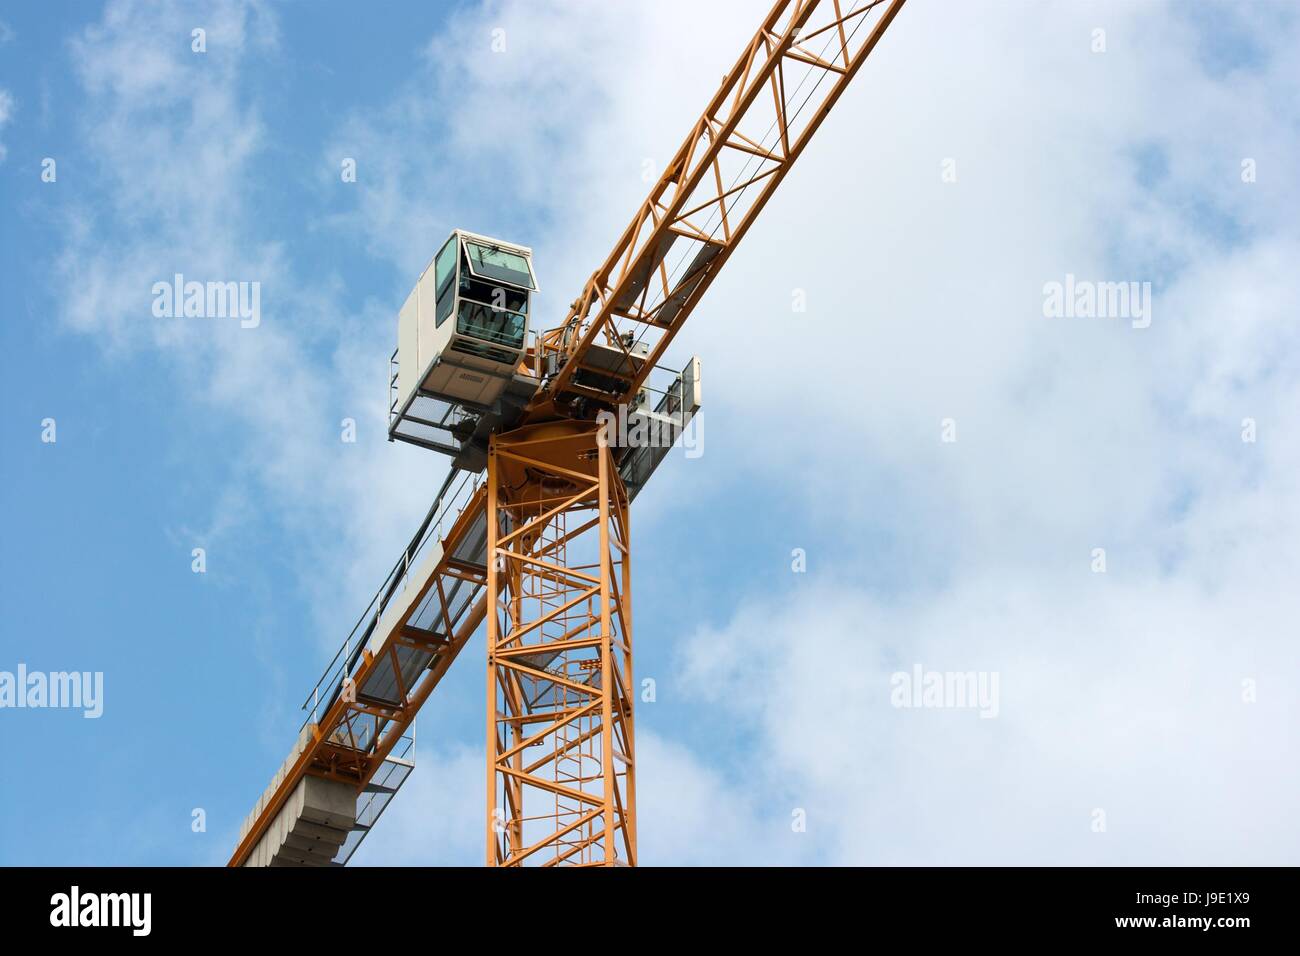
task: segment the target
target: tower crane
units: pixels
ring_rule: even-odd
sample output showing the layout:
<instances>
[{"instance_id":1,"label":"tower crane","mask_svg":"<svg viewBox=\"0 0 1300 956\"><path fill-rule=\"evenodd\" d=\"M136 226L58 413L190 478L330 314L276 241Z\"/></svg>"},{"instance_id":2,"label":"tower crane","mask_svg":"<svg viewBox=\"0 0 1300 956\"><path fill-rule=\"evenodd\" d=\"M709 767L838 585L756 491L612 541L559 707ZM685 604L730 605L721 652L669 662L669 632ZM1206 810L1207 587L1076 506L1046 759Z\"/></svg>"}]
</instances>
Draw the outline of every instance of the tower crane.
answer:
<instances>
[{"instance_id":1,"label":"tower crane","mask_svg":"<svg viewBox=\"0 0 1300 956\"><path fill-rule=\"evenodd\" d=\"M694 357L679 371L661 365L666 349L900 10L906 0L776 0L618 240L556 328L530 334L530 303L538 288L530 248L457 229L434 255L398 314L398 346L390 362L389 437L446 454L453 465L424 521L303 705L308 715L288 756L244 822L230 865L339 865L347 861L413 769L415 715L468 642L482 629L487 643L485 835L487 865L635 865L637 861L630 503L665 456L700 407L700 363ZM659 436L660 440L625 440L625 435Z\"/></svg>"}]
</instances>

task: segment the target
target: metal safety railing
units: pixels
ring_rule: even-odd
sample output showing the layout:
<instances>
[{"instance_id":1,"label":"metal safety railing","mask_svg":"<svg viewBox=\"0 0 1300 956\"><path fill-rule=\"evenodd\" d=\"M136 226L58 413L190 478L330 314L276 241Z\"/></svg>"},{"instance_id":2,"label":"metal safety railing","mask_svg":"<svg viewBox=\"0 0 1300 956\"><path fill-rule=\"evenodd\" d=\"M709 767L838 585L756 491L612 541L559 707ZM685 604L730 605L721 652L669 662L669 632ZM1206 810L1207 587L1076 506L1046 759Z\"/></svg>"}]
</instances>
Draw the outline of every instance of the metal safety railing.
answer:
<instances>
[{"instance_id":1,"label":"metal safety railing","mask_svg":"<svg viewBox=\"0 0 1300 956\"><path fill-rule=\"evenodd\" d=\"M389 412L388 419L390 432L394 420L401 416L398 408L401 398L399 387L400 365L399 348L395 348L390 358L389 369L390 378L389 383Z\"/></svg>"},{"instance_id":2,"label":"metal safety railing","mask_svg":"<svg viewBox=\"0 0 1300 956\"><path fill-rule=\"evenodd\" d=\"M391 600L403 590L412 571L418 569L420 561L430 542L439 542L471 500L486 477L481 473L476 474L452 469L449 474L418 530L343 642L302 704L308 714L300 728L319 722L319 713L328 711L343 688L347 678L354 673L361 656Z\"/></svg>"},{"instance_id":3,"label":"metal safety railing","mask_svg":"<svg viewBox=\"0 0 1300 956\"><path fill-rule=\"evenodd\" d=\"M403 734L366 787L358 795L355 822L345 841L340 847L332 862L339 866L346 865L414 769L415 763L415 723L412 722L410 729Z\"/></svg>"}]
</instances>

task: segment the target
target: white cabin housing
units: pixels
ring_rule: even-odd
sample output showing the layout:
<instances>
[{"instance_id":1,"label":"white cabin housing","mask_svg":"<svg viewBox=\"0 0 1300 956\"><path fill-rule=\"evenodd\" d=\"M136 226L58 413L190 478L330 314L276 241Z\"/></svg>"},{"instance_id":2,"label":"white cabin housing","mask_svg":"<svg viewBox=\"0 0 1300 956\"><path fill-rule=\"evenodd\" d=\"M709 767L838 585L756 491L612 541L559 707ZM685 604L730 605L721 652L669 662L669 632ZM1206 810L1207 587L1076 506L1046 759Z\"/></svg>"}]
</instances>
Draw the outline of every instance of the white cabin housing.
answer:
<instances>
[{"instance_id":1,"label":"white cabin housing","mask_svg":"<svg viewBox=\"0 0 1300 956\"><path fill-rule=\"evenodd\" d=\"M523 364L528 341L530 297L537 289L530 248L456 229L424 270L399 312L397 349L390 378L390 439L404 440L451 455L461 467L474 467L477 455L465 456L466 445L494 419L506 418L509 407L524 404L537 388L536 372Z\"/></svg>"}]
</instances>

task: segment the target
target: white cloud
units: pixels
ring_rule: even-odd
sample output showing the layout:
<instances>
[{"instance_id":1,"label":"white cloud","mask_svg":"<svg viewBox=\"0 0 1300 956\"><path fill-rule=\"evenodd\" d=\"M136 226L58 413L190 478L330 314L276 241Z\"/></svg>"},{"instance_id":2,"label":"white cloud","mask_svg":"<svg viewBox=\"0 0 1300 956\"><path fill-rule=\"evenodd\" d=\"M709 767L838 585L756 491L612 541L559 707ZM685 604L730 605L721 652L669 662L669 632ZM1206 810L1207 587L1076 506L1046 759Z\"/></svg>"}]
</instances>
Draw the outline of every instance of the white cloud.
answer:
<instances>
[{"instance_id":1,"label":"white cloud","mask_svg":"<svg viewBox=\"0 0 1300 956\"><path fill-rule=\"evenodd\" d=\"M315 555L301 585L312 595L326 643L343 640L337 624L362 607L428 503L441 462L384 443L386 407L382 384L392 318L380 308L355 317L339 312L339 281L331 275L302 275L285 251L289 236L269 234L259 213L260 163L268 144L268 132L244 72L252 58L274 53L279 35L274 15L261 3L220 0L201 9L115 0L98 23L73 40L71 48L87 98L81 129L104 189L103 206L74 206L63 222L65 245L59 264L60 288L76 290L60 317L67 326L99 339L108 353L153 348L182 386L182 399L219 412L243 426L246 443L230 461L238 480L264 489L292 539L289 547ZM255 330L216 320L157 320L150 315L152 285L180 273L193 280L260 281L263 320ZM174 41L200 22L207 31L207 53L198 55ZM358 421L357 445L338 441L343 416ZM195 517L193 525L231 529L234 516ZM323 364L306 347L341 342ZM240 496L224 495L212 505L242 507Z\"/></svg>"},{"instance_id":2,"label":"white cloud","mask_svg":"<svg viewBox=\"0 0 1300 956\"><path fill-rule=\"evenodd\" d=\"M731 784L683 745L642 727L637 737L638 785L638 839L642 865L762 865L797 861L806 841L790 829L789 808L765 805L762 795ZM438 748L420 745L415 770L354 856L356 865L481 865L485 855L484 806L484 753L480 747L455 746Z\"/></svg>"},{"instance_id":3,"label":"white cloud","mask_svg":"<svg viewBox=\"0 0 1300 956\"><path fill-rule=\"evenodd\" d=\"M0 87L0 131L11 122L15 109L15 103L11 93ZM3 142L0 142L0 163L7 157L7 149Z\"/></svg>"},{"instance_id":4,"label":"white cloud","mask_svg":"<svg viewBox=\"0 0 1300 956\"><path fill-rule=\"evenodd\" d=\"M747 773L734 778L716 766L707 753L696 752L682 742L645 729L644 722L637 735L637 797L639 862L643 865L729 866L791 864L812 859L805 835L792 829L792 806L775 799L780 790L755 787L755 778Z\"/></svg>"},{"instance_id":5,"label":"white cloud","mask_svg":"<svg viewBox=\"0 0 1300 956\"><path fill-rule=\"evenodd\" d=\"M808 810L808 839L822 862L853 864L1276 864L1295 860L1300 840L1287 811L1300 779L1294 759L1297 669L1285 620L1299 610L1295 596L1279 597L1273 582L1232 581L1218 595L1178 582L1133 582L1093 576L1085 567L1074 577L966 573L959 584L903 602L870 598L852 580L809 583L781 600L754 598L721 629L701 629L686 646L681 691L704 695L723 722L757 729L757 743L738 760L737 784ZM937 671L989 671L999 674L998 715L984 720L976 710L895 709L890 702L890 675L918 665ZM770 835L743 848L756 856L785 845ZM1244 704L1241 680L1258 681L1259 702ZM1091 832L1095 808L1106 812L1107 833Z\"/></svg>"},{"instance_id":6,"label":"white cloud","mask_svg":"<svg viewBox=\"0 0 1300 956\"><path fill-rule=\"evenodd\" d=\"M481 865L485 855L484 802L484 755L481 748L464 746L436 749L422 744L417 751L416 768L385 811L380 823L365 839L354 856L355 865L411 865L468 866Z\"/></svg>"}]
</instances>

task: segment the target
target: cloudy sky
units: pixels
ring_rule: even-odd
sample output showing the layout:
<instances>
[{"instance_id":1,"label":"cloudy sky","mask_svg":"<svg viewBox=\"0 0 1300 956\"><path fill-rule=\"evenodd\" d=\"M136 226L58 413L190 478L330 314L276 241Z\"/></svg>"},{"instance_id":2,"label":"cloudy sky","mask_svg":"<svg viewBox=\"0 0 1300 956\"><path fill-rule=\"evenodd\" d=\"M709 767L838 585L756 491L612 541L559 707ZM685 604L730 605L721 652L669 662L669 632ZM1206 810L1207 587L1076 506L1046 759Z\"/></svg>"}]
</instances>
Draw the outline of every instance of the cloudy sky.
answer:
<instances>
[{"instance_id":1,"label":"cloudy sky","mask_svg":"<svg viewBox=\"0 0 1300 956\"><path fill-rule=\"evenodd\" d=\"M979 864L984 863L1249 864L1298 862L1300 537L1300 62L1300 11L1288 3L910 1L674 344L669 365L702 358L704 455L672 455L634 506L637 678L654 677L657 700L638 709L639 844L643 863ZM103 6L12 3L0 8L0 502L0 669L103 671L105 713L0 709L0 861L11 863L219 863L294 736L301 701L423 515L447 467L434 453L385 442L386 378L399 304L446 234L456 226L531 245L543 292L533 314L556 325L767 10L767 0L625 2L165 3L112 0ZM355 862L476 865L483 858L483 643L466 650L419 718L419 767ZM261 324L153 316L151 287L174 276L261 283ZM915 671L996 677L997 708L899 707L891 676ZM1150 288L1145 316L1047 315L1045 288L1067 279ZM340 441L342 419L356 419L357 442Z\"/></svg>"}]
</instances>

